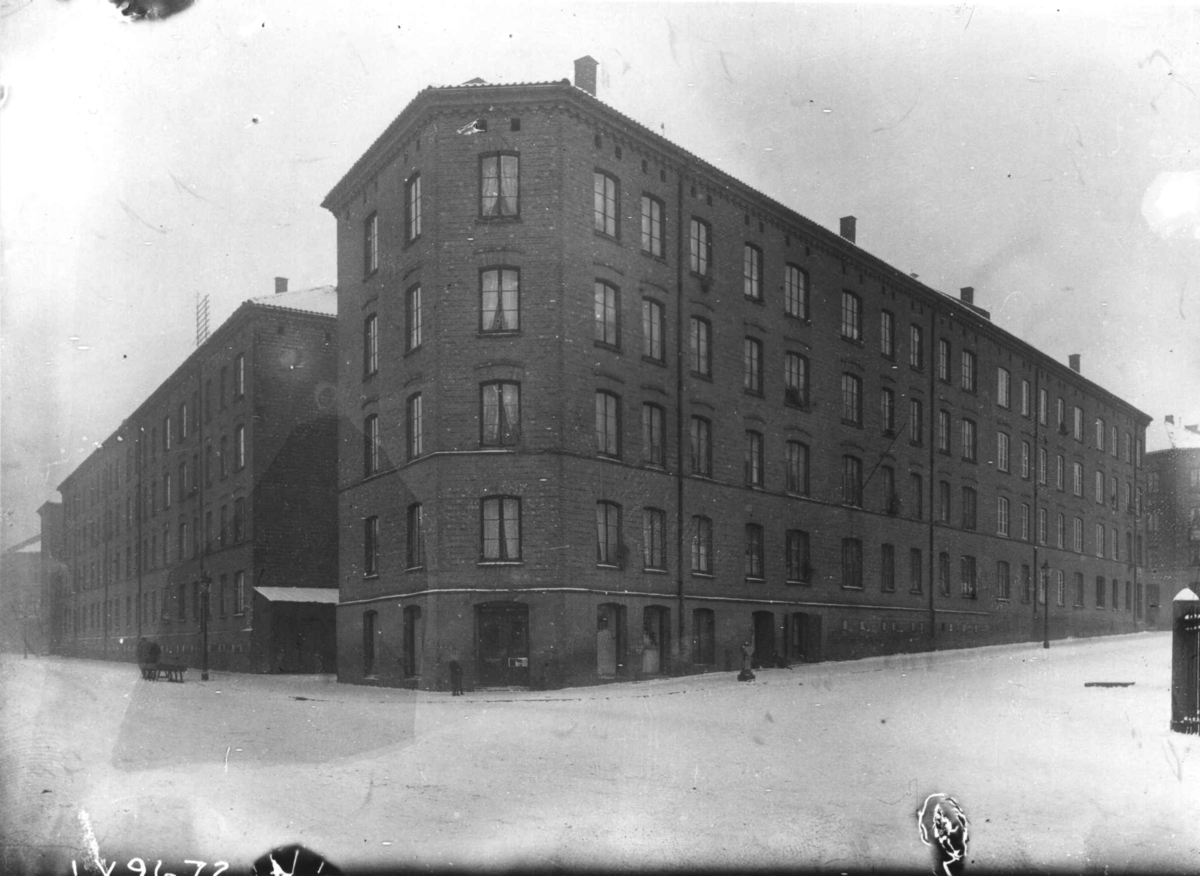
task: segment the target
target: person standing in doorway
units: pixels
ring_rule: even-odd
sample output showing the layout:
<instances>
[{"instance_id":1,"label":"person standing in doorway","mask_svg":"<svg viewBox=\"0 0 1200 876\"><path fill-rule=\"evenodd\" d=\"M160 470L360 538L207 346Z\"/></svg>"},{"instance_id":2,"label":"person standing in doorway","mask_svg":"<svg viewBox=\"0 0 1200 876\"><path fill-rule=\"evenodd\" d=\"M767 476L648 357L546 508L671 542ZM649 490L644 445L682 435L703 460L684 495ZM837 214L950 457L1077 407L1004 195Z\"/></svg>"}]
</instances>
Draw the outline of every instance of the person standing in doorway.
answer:
<instances>
[{"instance_id":1,"label":"person standing in doorway","mask_svg":"<svg viewBox=\"0 0 1200 876\"><path fill-rule=\"evenodd\" d=\"M463 673L461 664L455 659L451 659L448 664L453 696L458 696L463 694L462 683Z\"/></svg>"}]
</instances>

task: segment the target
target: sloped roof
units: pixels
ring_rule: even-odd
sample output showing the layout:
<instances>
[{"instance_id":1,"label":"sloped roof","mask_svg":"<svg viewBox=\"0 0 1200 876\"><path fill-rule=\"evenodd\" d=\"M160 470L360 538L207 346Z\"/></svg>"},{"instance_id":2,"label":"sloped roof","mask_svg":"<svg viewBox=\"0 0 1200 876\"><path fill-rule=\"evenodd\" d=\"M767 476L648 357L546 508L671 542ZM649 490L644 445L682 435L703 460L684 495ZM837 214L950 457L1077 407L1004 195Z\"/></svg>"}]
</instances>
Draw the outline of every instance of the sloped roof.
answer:
<instances>
[{"instance_id":1,"label":"sloped roof","mask_svg":"<svg viewBox=\"0 0 1200 876\"><path fill-rule=\"evenodd\" d=\"M256 305L303 311L332 316L337 315L337 291L335 286L326 285L316 287L285 292L251 298L249 302Z\"/></svg>"}]
</instances>

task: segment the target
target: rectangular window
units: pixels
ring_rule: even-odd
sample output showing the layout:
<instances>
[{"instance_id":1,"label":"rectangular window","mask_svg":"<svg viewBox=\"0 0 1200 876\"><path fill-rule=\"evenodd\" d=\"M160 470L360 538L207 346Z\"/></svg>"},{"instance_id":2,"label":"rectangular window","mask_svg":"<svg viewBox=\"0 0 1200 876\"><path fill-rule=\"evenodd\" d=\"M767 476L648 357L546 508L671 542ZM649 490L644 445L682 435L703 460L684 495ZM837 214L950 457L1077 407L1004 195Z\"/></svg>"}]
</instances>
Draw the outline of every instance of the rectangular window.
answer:
<instances>
[{"instance_id":1,"label":"rectangular window","mask_svg":"<svg viewBox=\"0 0 1200 876\"><path fill-rule=\"evenodd\" d=\"M808 403L808 363L806 357L794 352L787 352L785 356L784 380L785 404L798 407L806 407Z\"/></svg>"},{"instance_id":2,"label":"rectangular window","mask_svg":"<svg viewBox=\"0 0 1200 876\"><path fill-rule=\"evenodd\" d=\"M657 362L662 362L664 358L663 349L663 307L661 303L652 299L644 298L642 304L643 356Z\"/></svg>"},{"instance_id":3,"label":"rectangular window","mask_svg":"<svg viewBox=\"0 0 1200 876\"><path fill-rule=\"evenodd\" d=\"M406 566L411 569L424 566L425 560L425 553L423 527L423 509L421 504L416 503L409 506L407 510L407 531Z\"/></svg>"},{"instance_id":4,"label":"rectangular window","mask_svg":"<svg viewBox=\"0 0 1200 876\"><path fill-rule=\"evenodd\" d=\"M643 461L649 465L660 467L665 465L664 446L664 412L662 407L652 403L643 403L642 410Z\"/></svg>"},{"instance_id":5,"label":"rectangular window","mask_svg":"<svg viewBox=\"0 0 1200 876\"><path fill-rule=\"evenodd\" d=\"M938 576L939 592L945 596L949 596L951 592L951 574L950 555L946 552L940 552L938 559Z\"/></svg>"},{"instance_id":6,"label":"rectangular window","mask_svg":"<svg viewBox=\"0 0 1200 876\"><path fill-rule=\"evenodd\" d=\"M895 490L895 470L890 466L880 466L878 470L881 486L884 512L893 516L899 514L900 508L900 502Z\"/></svg>"},{"instance_id":7,"label":"rectangular window","mask_svg":"<svg viewBox=\"0 0 1200 876\"><path fill-rule=\"evenodd\" d=\"M692 540L692 573L711 574L712 570L711 562L712 552L712 524L709 518L701 516L693 516L692 521L694 534Z\"/></svg>"},{"instance_id":8,"label":"rectangular window","mask_svg":"<svg viewBox=\"0 0 1200 876\"><path fill-rule=\"evenodd\" d=\"M1073 550L1077 553L1083 553L1083 523L1081 518L1075 517L1073 523Z\"/></svg>"},{"instance_id":9,"label":"rectangular window","mask_svg":"<svg viewBox=\"0 0 1200 876\"><path fill-rule=\"evenodd\" d=\"M481 502L482 529L481 538L481 560L486 561L518 561L521 557L520 522L520 499L514 496L485 497Z\"/></svg>"},{"instance_id":10,"label":"rectangular window","mask_svg":"<svg viewBox=\"0 0 1200 876\"><path fill-rule=\"evenodd\" d=\"M218 542L218 546L222 548L226 547L228 532L228 505L221 504L219 511Z\"/></svg>"},{"instance_id":11,"label":"rectangular window","mask_svg":"<svg viewBox=\"0 0 1200 876\"><path fill-rule=\"evenodd\" d=\"M1061 549L1065 547L1065 516L1061 513L1057 513L1056 534L1056 546Z\"/></svg>"},{"instance_id":12,"label":"rectangular window","mask_svg":"<svg viewBox=\"0 0 1200 876\"><path fill-rule=\"evenodd\" d=\"M746 524L745 529L745 559L744 570L746 579L759 580L764 578L763 535L763 530L761 526L756 524Z\"/></svg>"},{"instance_id":13,"label":"rectangular window","mask_svg":"<svg viewBox=\"0 0 1200 876\"><path fill-rule=\"evenodd\" d=\"M421 235L422 226L421 176L415 173L408 181L406 185L405 208L405 221L406 239L411 242L415 240Z\"/></svg>"},{"instance_id":14,"label":"rectangular window","mask_svg":"<svg viewBox=\"0 0 1200 876\"><path fill-rule=\"evenodd\" d=\"M1099 504L1104 504L1105 495L1104 497L1105 478L1102 471L1098 470L1094 473L1094 501Z\"/></svg>"},{"instance_id":15,"label":"rectangular window","mask_svg":"<svg viewBox=\"0 0 1200 876\"><path fill-rule=\"evenodd\" d=\"M881 592L895 592L895 555L894 546L890 544L881 545L880 582Z\"/></svg>"},{"instance_id":16,"label":"rectangular window","mask_svg":"<svg viewBox=\"0 0 1200 876\"><path fill-rule=\"evenodd\" d=\"M756 338L746 337L744 341L744 390L748 393L756 395L762 395L762 361L763 357L762 342Z\"/></svg>"},{"instance_id":17,"label":"rectangular window","mask_svg":"<svg viewBox=\"0 0 1200 876\"><path fill-rule=\"evenodd\" d=\"M921 326L914 324L910 324L910 367L916 370L923 370L924 351L923 348L923 330Z\"/></svg>"},{"instance_id":18,"label":"rectangular window","mask_svg":"<svg viewBox=\"0 0 1200 876\"><path fill-rule=\"evenodd\" d=\"M791 582L801 582L808 581L810 572L809 553L809 537L807 532L799 530L788 530L786 534L785 548L786 552L786 581Z\"/></svg>"},{"instance_id":19,"label":"rectangular window","mask_svg":"<svg viewBox=\"0 0 1200 876\"><path fill-rule=\"evenodd\" d=\"M1110 453L1114 458L1118 457L1118 428L1114 425L1111 426L1109 448Z\"/></svg>"},{"instance_id":20,"label":"rectangular window","mask_svg":"<svg viewBox=\"0 0 1200 876\"><path fill-rule=\"evenodd\" d=\"M923 560L921 548L910 548L910 593L921 593L923 589Z\"/></svg>"},{"instance_id":21,"label":"rectangular window","mask_svg":"<svg viewBox=\"0 0 1200 876\"><path fill-rule=\"evenodd\" d=\"M843 290L842 294L841 319L841 337L861 343L862 337L862 303L860 297L848 290Z\"/></svg>"},{"instance_id":22,"label":"rectangular window","mask_svg":"<svg viewBox=\"0 0 1200 876\"><path fill-rule=\"evenodd\" d=\"M364 461L363 472L363 477L370 477L379 471L380 456L379 433L379 421L377 415L373 414L368 416L364 419L363 436L363 457Z\"/></svg>"},{"instance_id":23,"label":"rectangular window","mask_svg":"<svg viewBox=\"0 0 1200 876\"><path fill-rule=\"evenodd\" d=\"M233 443L234 463L234 470L238 471L244 468L246 463L245 427L242 423L235 426Z\"/></svg>"},{"instance_id":24,"label":"rectangular window","mask_svg":"<svg viewBox=\"0 0 1200 876\"><path fill-rule=\"evenodd\" d=\"M595 171L594 176L594 227L596 231L614 238L619 238L619 182L615 177L601 171Z\"/></svg>"},{"instance_id":25,"label":"rectangular window","mask_svg":"<svg viewBox=\"0 0 1200 876\"><path fill-rule=\"evenodd\" d=\"M964 555L961 560L962 596L966 598L975 599L977 594L977 583L976 562L973 556Z\"/></svg>"},{"instance_id":26,"label":"rectangular window","mask_svg":"<svg viewBox=\"0 0 1200 876\"><path fill-rule=\"evenodd\" d=\"M845 504L858 507L862 506L862 461L857 457L850 455L844 455L843 460L842 487L842 499Z\"/></svg>"},{"instance_id":27,"label":"rectangular window","mask_svg":"<svg viewBox=\"0 0 1200 876\"><path fill-rule=\"evenodd\" d=\"M619 348L620 341L619 330L619 290L614 286L603 281L597 280L594 285L595 311L595 339L597 343Z\"/></svg>"},{"instance_id":28,"label":"rectangular window","mask_svg":"<svg viewBox=\"0 0 1200 876\"><path fill-rule=\"evenodd\" d=\"M1101 558L1105 557L1106 530L1103 524L1097 523L1095 526L1095 555Z\"/></svg>"},{"instance_id":29,"label":"rectangular window","mask_svg":"<svg viewBox=\"0 0 1200 876\"><path fill-rule=\"evenodd\" d=\"M596 504L597 538L597 561L598 565L621 566L620 511L620 506L614 503L606 501L601 501Z\"/></svg>"},{"instance_id":30,"label":"rectangular window","mask_svg":"<svg viewBox=\"0 0 1200 876\"><path fill-rule=\"evenodd\" d=\"M997 459L996 464L999 471L1006 472L1010 472L1010 463L1009 436L1003 432L997 432Z\"/></svg>"},{"instance_id":31,"label":"rectangular window","mask_svg":"<svg viewBox=\"0 0 1200 876\"><path fill-rule=\"evenodd\" d=\"M965 486L961 488L962 521L962 529L970 531L975 531L977 527L976 504L976 492L974 488Z\"/></svg>"},{"instance_id":32,"label":"rectangular window","mask_svg":"<svg viewBox=\"0 0 1200 876\"><path fill-rule=\"evenodd\" d=\"M1031 413L1031 386L1028 380L1022 378L1021 383L1020 412L1022 416L1029 417Z\"/></svg>"},{"instance_id":33,"label":"rectangular window","mask_svg":"<svg viewBox=\"0 0 1200 876\"><path fill-rule=\"evenodd\" d=\"M1022 503L1021 516L1021 533L1020 538L1024 541L1030 540L1031 510L1029 503Z\"/></svg>"},{"instance_id":34,"label":"rectangular window","mask_svg":"<svg viewBox=\"0 0 1200 876\"><path fill-rule=\"evenodd\" d=\"M480 205L480 216L485 219L504 218L513 218L519 216L519 155L508 153L497 153L481 156L480 161L481 198Z\"/></svg>"},{"instance_id":35,"label":"rectangular window","mask_svg":"<svg viewBox=\"0 0 1200 876\"><path fill-rule=\"evenodd\" d=\"M962 458L967 461L974 462L977 458L976 437L975 422L964 417L961 422L962 428Z\"/></svg>"},{"instance_id":36,"label":"rectangular window","mask_svg":"<svg viewBox=\"0 0 1200 876\"><path fill-rule=\"evenodd\" d=\"M967 350L963 350L961 354L961 388L966 391L972 392L976 391L975 372L975 354L971 351Z\"/></svg>"},{"instance_id":37,"label":"rectangular window","mask_svg":"<svg viewBox=\"0 0 1200 876\"><path fill-rule=\"evenodd\" d=\"M1084 414L1081 408L1075 406L1073 409L1073 436L1075 440L1082 441L1084 429Z\"/></svg>"},{"instance_id":38,"label":"rectangular window","mask_svg":"<svg viewBox=\"0 0 1200 876\"><path fill-rule=\"evenodd\" d=\"M691 420L690 436L691 452L691 472L698 475L711 476L711 423L706 418L693 416Z\"/></svg>"},{"instance_id":39,"label":"rectangular window","mask_svg":"<svg viewBox=\"0 0 1200 876\"><path fill-rule=\"evenodd\" d=\"M854 538L842 538L842 588L862 589L863 585L862 568L862 545L861 540Z\"/></svg>"},{"instance_id":40,"label":"rectangular window","mask_svg":"<svg viewBox=\"0 0 1200 876\"><path fill-rule=\"evenodd\" d=\"M912 497L911 507L913 511L911 515L913 519L919 520L923 519L923 500L924 496L923 487L923 478L921 474L915 472L910 474L910 490Z\"/></svg>"},{"instance_id":41,"label":"rectangular window","mask_svg":"<svg viewBox=\"0 0 1200 876\"><path fill-rule=\"evenodd\" d=\"M923 406L921 401L916 399L910 399L909 429L910 443L916 446L923 444Z\"/></svg>"},{"instance_id":42,"label":"rectangular window","mask_svg":"<svg viewBox=\"0 0 1200 876\"><path fill-rule=\"evenodd\" d=\"M937 420L937 450L942 453L946 454L950 454L950 413L945 410L939 410Z\"/></svg>"},{"instance_id":43,"label":"rectangular window","mask_svg":"<svg viewBox=\"0 0 1200 876\"><path fill-rule=\"evenodd\" d=\"M506 381L497 381L481 384L481 423L482 427L481 444L488 446L512 446L518 442L520 435L520 383Z\"/></svg>"},{"instance_id":44,"label":"rectangular window","mask_svg":"<svg viewBox=\"0 0 1200 876\"><path fill-rule=\"evenodd\" d=\"M377 214L373 212L366 219L364 223L364 275L369 276L376 272L378 268L378 219Z\"/></svg>"},{"instance_id":45,"label":"rectangular window","mask_svg":"<svg viewBox=\"0 0 1200 876\"><path fill-rule=\"evenodd\" d=\"M788 492L806 496L809 492L809 457L807 445L796 441L788 441L785 450L785 487Z\"/></svg>"},{"instance_id":46,"label":"rectangular window","mask_svg":"<svg viewBox=\"0 0 1200 876\"><path fill-rule=\"evenodd\" d=\"M172 445L172 438L171 417L168 415L163 418L162 434L163 438L162 450L169 451ZM113 478L114 482L117 479Z\"/></svg>"},{"instance_id":47,"label":"rectangular window","mask_svg":"<svg viewBox=\"0 0 1200 876\"><path fill-rule=\"evenodd\" d=\"M520 275L516 268L490 268L480 272L481 288L481 319L480 330L485 333L502 332L514 332L520 330L519 311L519 296Z\"/></svg>"},{"instance_id":48,"label":"rectangular window","mask_svg":"<svg viewBox=\"0 0 1200 876\"><path fill-rule=\"evenodd\" d=\"M939 499L938 508L938 518L940 522L948 524L951 518L951 489L949 481L939 481L938 488L938 495Z\"/></svg>"},{"instance_id":49,"label":"rectangular window","mask_svg":"<svg viewBox=\"0 0 1200 876\"><path fill-rule=\"evenodd\" d=\"M1083 497L1083 466L1076 461L1072 466L1073 495L1079 497Z\"/></svg>"},{"instance_id":50,"label":"rectangular window","mask_svg":"<svg viewBox=\"0 0 1200 876\"><path fill-rule=\"evenodd\" d=\"M951 372L951 346L949 340L943 338L938 340L937 371L937 375L940 380L947 383L951 382L952 377Z\"/></svg>"},{"instance_id":51,"label":"rectangular window","mask_svg":"<svg viewBox=\"0 0 1200 876\"><path fill-rule=\"evenodd\" d=\"M1031 446L1029 442L1023 440L1021 444L1021 477L1028 480L1030 476L1030 462Z\"/></svg>"},{"instance_id":52,"label":"rectangular window","mask_svg":"<svg viewBox=\"0 0 1200 876\"><path fill-rule=\"evenodd\" d=\"M245 499L241 497L234 499L233 508L233 539L234 543L239 543L245 540L246 534Z\"/></svg>"},{"instance_id":53,"label":"rectangular window","mask_svg":"<svg viewBox=\"0 0 1200 876\"><path fill-rule=\"evenodd\" d=\"M848 373L842 373L842 421L847 424L857 426L862 426L862 410L861 377Z\"/></svg>"},{"instance_id":54,"label":"rectangular window","mask_svg":"<svg viewBox=\"0 0 1200 876\"><path fill-rule=\"evenodd\" d=\"M1005 408L1010 408L1010 373L1002 367L997 367L997 404Z\"/></svg>"},{"instance_id":55,"label":"rectangular window","mask_svg":"<svg viewBox=\"0 0 1200 876\"><path fill-rule=\"evenodd\" d=\"M364 320L363 343L363 377L368 377L377 373L378 369L378 318L376 314L371 314Z\"/></svg>"},{"instance_id":56,"label":"rectangular window","mask_svg":"<svg viewBox=\"0 0 1200 876\"><path fill-rule=\"evenodd\" d=\"M643 508L643 561L645 569L666 570L665 552L665 511L655 508Z\"/></svg>"},{"instance_id":57,"label":"rectangular window","mask_svg":"<svg viewBox=\"0 0 1200 876\"><path fill-rule=\"evenodd\" d=\"M375 516L364 517L364 537L363 572L364 576L373 576L378 574L379 546L379 518Z\"/></svg>"},{"instance_id":58,"label":"rectangular window","mask_svg":"<svg viewBox=\"0 0 1200 876\"><path fill-rule=\"evenodd\" d=\"M1096 449L1102 453L1105 449L1105 421L1098 417L1095 421L1095 441Z\"/></svg>"},{"instance_id":59,"label":"rectangular window","mask_svg":"<svg viewBox=\"0 0 1200 876\"><path fill-rule=\"evenodd\" d=\"M756 301L762 301L762 286L763 254L760 248L747 242L744 246L743 271L743 291L746 298Z\"/></svg>"},{"instance_id":60,"label":"rectangular window","mask_svg":"<svg viewBox=\"0 0 1200 876\"><path fill-rule=\"evenodd\" d=\"M794 265L788 264L785 268L784 290L785 294L785 315L805 320L809 319L809 280L807 272Z\"/></svg>"},{"instance_id":61,"label":"rectangular window","mask_svg":"<svg viewBox=\"0 0 1200 876\"><path fill-rule=\"evenodd\" d=\"M1003 600L1009 600L1011 595L1010 567L1007 561L997 561L997 589L996 587L997 598Z\"/></svg>"},{"instance_id":62,"label":"rectangular window","mask_svg":"<svg viewBox=\"0 0 1200 876\"><path fill-rule=\"evenodd\" d=\"M1038 393L1038 418L1041 425L1046 425L1048 420L1048 394L1046 389L1040 389Z\"/></svg>"},{"instance_id":63,"label":"rectangular window","mask_svg":"<svg viewBox=\"0 0 1200 876\"><path fill-rule=\"evenodd\" d=\"M894 317L890 311L885 310L881 310L880 317L880 351L882 355L888 358L894 358L895 352L895 340Z\"/></svg>"},{"instance_id":64,"label":"rectangular window","mask_svg":"<svg viewBox=\"0 0 1200 876\"><path fill-rule=\"evenodd\" d=\"M602 456L620 458L620 397L605 391L598 391L595 395L596 425L596 452Z\"/></svg>"},{"instance_id":65,"label":"rectangular window","mask_svg":"<svg viewBox=\"0 0 1200 876\"><path fill-rule=\"evenodd\" d=\"M880 405L881 425L884 435L889 436L895 435L895 396L894 391L889 388L881 389Z\"/></svg>"},{"instance_id":66,"label":"rectangular window","mask_svg":"<svg viewBox=\"0 0 1200 876\"><path fill-rule=\"evenodd\" d=\"M244 354L240 353L235 357L234 364L234 374L233 387L235 400L243 398L245 393L245 359ZM182 435L186 438L186 426L182 426ZM185 417L186 415L186 403L183 407Z\"/></svg>"},{"instance_id":67,"label":"rectangular window","mask_svg":"<svg viewBox=\"0 0 1200 876\"><path fill-rule=\"evenodd\" d=\"M997 497L997 534L1002 537L1009 538L1009 500L1005 497Z\"/></svg>"},{"instance_id":68,"label":"rectangular window","mask_svg":"<svg viewBox=\"0 0 1200 876\"><path fill-rule=\"evenodd\" d=\"M643 194L641 198L641 247L643 252L660 259L663 255L663 202L647 194Z\"/></svg>"},{"instance_id":69,"label":"rectangular window","mask_svg":"<svg viewBox=\"0 0 1200 876\"><path fill-rule=\"evenodd\" d=\"M748 485L761 487L763 483L763 435L756 431L746 431L745 465L745 480Z\"/></svg>"},{"instance_id":70,"label":"rectangular window","mask_svg":"<svg viewBox=\"0 0 1200 876\"><path fill-rule=\"evenodd\" d=\"M410 288L406 294L406 350L414 350L422 345L422 296L420 284Z\"/></svg>"},{"instance_id":71,"label":"rectangular window","mask_svg":"<svg viewBox=\"0 0 1200 876\"><path fill-rule=\"evenodd\" d=\"M179 438L182 443L188 436L189 430L189 425L188 413L189 415L188 403L185 401L179 405Z\"/></svg>"},{"instance_id":72,"label":"rectangular window","mask_svg":"<svg viewBox=\"0 0 1200 876\"><path fill-rule=\"evenodd\" d=\"M689 259L690 271L703 277L708 276L711 259L711 231L708 223L696 218L692 218L689 227Z\"/></svg>"},{"instance_id":73,"label":"rectangular window","mask_svg":"<svg viewBox=\"0 0 1200 876\"><path fill-rule=\"evenodd\" d=\"M690 347L691 369L693 373L703 376L711 376L711 327L707 320L697 317L692 317L690 321Z\"/></svg>"},{"instance_id":74,"label":"rectangular window","mask_svg":"<svg viewBox=\"0 0 1200 876\"><path fill-rule=\"evenodd\" d=\"M406 408L407 413L406 420L407 456L410 461L423 455L423 404L422 395L418 393L408 397Z\"/></svg>"}]
</instances>

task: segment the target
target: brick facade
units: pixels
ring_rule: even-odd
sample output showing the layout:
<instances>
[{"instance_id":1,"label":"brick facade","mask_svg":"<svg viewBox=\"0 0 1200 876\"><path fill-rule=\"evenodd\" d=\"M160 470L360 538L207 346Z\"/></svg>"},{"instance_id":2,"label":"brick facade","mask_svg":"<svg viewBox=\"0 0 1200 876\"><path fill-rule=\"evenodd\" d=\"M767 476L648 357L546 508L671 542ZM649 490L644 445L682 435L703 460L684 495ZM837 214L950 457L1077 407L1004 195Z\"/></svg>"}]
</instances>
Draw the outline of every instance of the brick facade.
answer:
<instances>
[{"instance_id":1,"label":"brick facade","mask_svg":"<svg viewBox=\"0 0 1200 876\"><path fill-rule=\"evenodd\" d=\"M1148 517L1147 604L1149 621L1164 629L1170 628L1172 620L1171 603L1177 593L1187 586L1196 591L1200 576L1200 446L1181 446L1146 454L1147 480L1146 500Z\"/></svg>"},{"instance_id":2,"label":"brick facade","mask_svg":"<svg viewBox=\"0 0 1200 876\"><path fill-rule=\"evenodd\" d=\"M343 681L445 687L452 658L463 664L467 684L554 685L738 667L742 644L751 639L758 659L816 660L1041 638L1043 621L1021 579L1048 565L1052 638L1138 629L1140 611L1125 599L1139 576L1131 551L1140 525L1122 490L1134 495L1146 415L995 326L973 302L941 295L666 141L567 83L425 89L325 198L338 223L339 347L339 676ZM519 430L488 444L484 384L519 383ZM486 290L488 272L519 272L519 329L495 331L504 301ZM510 511L503 497L520 501L520 554L508 558L498 519ZM693 471L692 418L709 423L711 470ZM643 406L662 411L661 460L643 448ZM807 448L807 485L787 483L785 459L789 441ZM691 220L710 230L707 271L691 269ZM789 314L785 286L789 265L807 277L806 306ZM710 362L697 373L692 352L692 319L709 327ZM804 357L806 398L784 390L787 355ZM646 251L643 209L661 216L660 251ZM645 307L661 313L661 349L646 349ZM507 203L500 156L519 166L519 194ZM938 341L950 344L949 381L937 375ZM1058 432L1058 399L1071 427L1080 406L1083 432ZM951 422L948 454L936 446L940 411ZM421 552L410 544L412 507L421 506ZM413 456L413 397L420 394L421 445ZM787 554L789 532L804 533L808 555ZM863 497L846 495L845 475L860 470ZM845 301L857 302L859 323L843 330ZM964 487L975 491L974 521L963 518ZM952 496L948 520L938 517L942 481ZM964 419L974 424L975 453L963 451ZM963 389L963 351L972 355L974 383ZM1053 462L1061 453L1069 480L1058 491ZM1051 461L1045 485L1036 478L1039 448ZM748 349L761 350L758 376L747 377ZM1009 469L1001 472L998 432L1008 439ZM1082 496L1069 479L1075 462L1083 466ZM1009 531L1000 533L1000 497L1008 501ZM883 422L885 389L894 401L894 421ZM760 437L761 457L750 463L750 432ZM414 334L415 288L420 287L420 338ZM949 592L943 592L940 555L950 562ZM1008 404L998 397L1001 368L1008 374ZM1097 523L1104 524L1104 556L1095 556ZM893 342L882 340L884 310L890 314ZM1105 477L1100 503L1092 493L1096 471ZM1051 521L1039 545L1037 509ZM1054 527L1061 512L1067 532L1060 548ZM920 361L913 355L912 326L921 331ZM747 286L747 251L760 259ZM1036 414L1042 391L1049 401L1044 424ZM1105 450L1098 448L1095 420L1103 418ZM1074 550L1074 519L1083 529L1082 550ZM1083 604L1075 606L1076 576L1083 575ZM1095 603L1099 577L1105 579L1103 608ZM1117 478L1117 508L1108 495L1110 478ZM1029 470L1022 471L1022 441L1029 445ZM1061 570L1066 604L1055 603ZM1112 426L1122 447L1109 453Z\"/></svg>"},{"instance_id":3,"label":"brick facade","mask_svg":"<svg viewBox=\"0 0 1200 876\"><path fill-rule=\"evenodd\" d=\"M62 485L68 594L61 609L61 653L109 659L134 659L139 636L159 643L163 660L201 666L203 653L200 619L204 577L210 579L209 666L238 671L315 670L310 654L284 654L273 644L282 635L257 620L253 592L259 586L332 588L337 576L336 507L336 337L333 288L288 292L243 303Z\"/></svg>"}]
</instances>

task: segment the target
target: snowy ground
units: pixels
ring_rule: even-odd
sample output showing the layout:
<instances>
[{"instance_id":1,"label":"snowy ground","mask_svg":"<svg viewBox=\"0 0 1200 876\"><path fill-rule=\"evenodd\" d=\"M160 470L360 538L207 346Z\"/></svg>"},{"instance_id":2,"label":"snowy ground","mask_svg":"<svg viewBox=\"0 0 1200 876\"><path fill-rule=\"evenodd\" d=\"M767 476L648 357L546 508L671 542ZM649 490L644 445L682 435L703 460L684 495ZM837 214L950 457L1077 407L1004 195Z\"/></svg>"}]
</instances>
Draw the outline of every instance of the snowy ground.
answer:
<instances>
[{"instance_id":1,"label":"snowy ground","mask_svg":"<svg viewBox=\"0 0 1200 876\"><path fill-rule=\"evenodd\" d=\"M755 683L737 683L733 673L550 692L474 692L464 696L339 685L328 677L267 677L216 673L204 684L192 670L185 685L143 682L132 665L0 655L0 872L34 861L68 873L93 834L101 856L121 875L132 858L204 861L229 861L239 869L271 847L299 840L343 868L395 863L440 867L530 865L658 869L664 866L856 870L873 868L929 871L929 854L919 841L915 813L927 793L949 792L972 819L968 871L994 869L1195 871L1200 860L1200 738L1169 732L1170 636L1156 633L1084 641L997 647L761 671ZM1133 681L1132 688L1084 687L1087 681Z\"/></svg>"}]
</instances>

